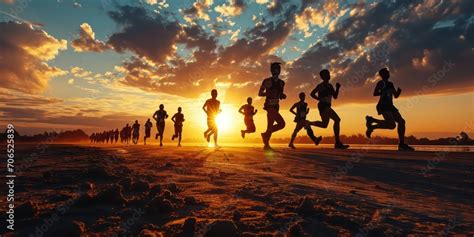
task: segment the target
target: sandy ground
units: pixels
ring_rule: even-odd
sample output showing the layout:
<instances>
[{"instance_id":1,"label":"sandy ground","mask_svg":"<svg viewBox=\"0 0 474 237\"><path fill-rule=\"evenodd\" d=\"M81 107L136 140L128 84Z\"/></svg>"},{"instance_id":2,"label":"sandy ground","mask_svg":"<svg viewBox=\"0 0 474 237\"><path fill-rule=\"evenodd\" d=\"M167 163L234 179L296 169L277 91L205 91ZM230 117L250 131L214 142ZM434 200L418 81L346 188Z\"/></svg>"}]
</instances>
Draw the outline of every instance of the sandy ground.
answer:
<instances>
[{"instance_id":1,"label":"sandy ground","mask_svg":"<svg viewBox=\"0 0 474 237\"><path fill-rule=\"evenodd\" d=\"M405 152L374 150L338 150L309 148L293 150L281 148L271 153L265 153L259 148L245 148L231 147L218 149L203 147L173 147L141 146L18 145L16 153L17 176L16 181L16 231L5 236L366 236L447 235L458 234L469 236L474 235L474 153L418 152ZM2 197L1 206L4 214L5 201Z\"/></svg>"}]
</instances>

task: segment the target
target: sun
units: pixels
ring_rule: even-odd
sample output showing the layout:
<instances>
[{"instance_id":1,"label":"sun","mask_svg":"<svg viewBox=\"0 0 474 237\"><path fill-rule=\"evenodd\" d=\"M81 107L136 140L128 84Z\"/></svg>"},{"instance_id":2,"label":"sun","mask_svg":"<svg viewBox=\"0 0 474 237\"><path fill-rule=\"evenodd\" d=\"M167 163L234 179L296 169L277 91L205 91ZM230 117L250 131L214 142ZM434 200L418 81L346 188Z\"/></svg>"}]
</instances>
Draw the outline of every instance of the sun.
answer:
<instances>
[{"instance_id":1,"label":"sun","mask_svg":"<svg viewBox=\"0 0 474 237\"><path fill-rule=\"evenodd\" d=\"M235 124L235 112L234 114L232 110L233 109L224 107L222 110L222 112L217 115L216 121L219 131L219 132L226 133L232 131L233 128L234 130Z\"/></svg>"}]
</instances>

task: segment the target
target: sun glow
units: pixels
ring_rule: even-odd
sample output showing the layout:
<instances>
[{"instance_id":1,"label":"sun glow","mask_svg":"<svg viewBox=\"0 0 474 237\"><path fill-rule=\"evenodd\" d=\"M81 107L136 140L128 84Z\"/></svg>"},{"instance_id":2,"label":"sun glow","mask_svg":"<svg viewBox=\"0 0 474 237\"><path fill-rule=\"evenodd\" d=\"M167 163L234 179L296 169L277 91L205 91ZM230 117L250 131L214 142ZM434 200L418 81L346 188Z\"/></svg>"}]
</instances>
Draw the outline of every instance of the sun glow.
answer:
<instances>
[{"instance_id":1,"label":"sun glow","mask_svg":"<svg viewBox=\"0 0 474 237\"><path fill-rule=\"evenodd\" d=\"M236 117L235 111L232 110L235 109L231 106L226 107L222 108L222 112L217 115L216 121L219 131L220 132L225 133L229 132L233 129L235 129L236 121Z\"/></svg>"}]
</instances>

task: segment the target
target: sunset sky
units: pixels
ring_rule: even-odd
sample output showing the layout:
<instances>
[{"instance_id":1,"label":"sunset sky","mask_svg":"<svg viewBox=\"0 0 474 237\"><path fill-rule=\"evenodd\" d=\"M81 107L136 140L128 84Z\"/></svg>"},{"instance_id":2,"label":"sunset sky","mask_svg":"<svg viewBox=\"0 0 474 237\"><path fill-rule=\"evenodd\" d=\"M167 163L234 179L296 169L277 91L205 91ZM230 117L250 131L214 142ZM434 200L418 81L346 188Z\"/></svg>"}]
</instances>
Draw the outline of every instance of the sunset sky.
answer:
<instances>
[{"instance_id":1,"label":"sunset sky","mask_svg":"<svg viewBox=\"0 0 474 237\"><path fill-rule=\"evenodd\" d=\"M474 79L474 0L377 1L353 1L225 0L180 1L161 0L123 1L101 0L31 0L0 0L0 119L3 126L12 121L22 135L46 131L82 128L88 133L120 127L137 119L142 125L162 103L171 117L180 105L185 115L184 137L201 138L206 125L205 115L201 108L213 88L218 89L223 110L222 138L238 137L243 125L243 118L236 110L251 96L258 111L256 118L257 133L249 136L255 137L266 128L265 112L262 108L263 98L257 97L259 87L263 79L270 76L269 63L275 61L282 62L282 79L286 81L285 90L288 98L282 102L281 110L287 123L286 128L273 137L289 137L294 127L293 118L288 111L289 107L298 100L298 92L306 92L310 109L309 120L320 119L315 100L308 96L319 80L318 72L325 67L331 71L333 84L342 83L340 97L332 103L342 120L340 133L348 135L365 132L365 115L377 116L375 108L378 98L372 96L379 68L388 67L395 87L401 87L403 92L395 104L407 121L407 135L423 137L457 136L461 130L474 136ZM316 134L327 136L332 135L332 125L327 129L314 129ZM378 132L374 134L396 137L396 131ZM167 132L171 138L171 120Z\"/></svg>"}]
</instances>

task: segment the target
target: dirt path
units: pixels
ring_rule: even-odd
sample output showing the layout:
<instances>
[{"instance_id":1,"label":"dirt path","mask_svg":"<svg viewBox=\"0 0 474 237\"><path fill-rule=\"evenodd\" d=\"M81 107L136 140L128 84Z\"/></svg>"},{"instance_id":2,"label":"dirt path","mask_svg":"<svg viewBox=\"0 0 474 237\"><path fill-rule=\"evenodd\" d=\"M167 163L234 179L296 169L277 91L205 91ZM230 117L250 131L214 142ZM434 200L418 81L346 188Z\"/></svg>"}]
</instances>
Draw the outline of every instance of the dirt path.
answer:
<instances>
[{"instance_id":1,"label":"dirt path","mask_svg":"<svg viewBox=\"0 0 474 237\"><path fill-rule=\"evenodd\" d=\"M463 233L474 233L474 161L471 153L446 153L426 152L406 153L378 150L358 150L336 151L332 149L279 149L271 153L265 153L259 148L232 148L176 147L136 146L104 147L60 145L51 145L41 153L33 146L20 148L17 161L21 174L18 179L17 196L18 203L32 200L37 211L18 220L23 231L18 233L23 236L33 232L68 202L72 203L56 222L50 224L44 233L57 233L70 223L81 226L78 231L84 235L109 236L113 234L135 236L147 231L157 234L185 236L182 226L187 217L197 218L193 234L197 236L204 235L212 221L226 219L232 220L239 233L246 236L265 233L270 234L298 233L302 236L350 235L354 236L401 235L412 234L429 235ZM125 225L134 211L144 209L143 213L131 225ZM170 200L170 210L164 210L162 200ZM35 151L39 156L33 160L25 158ZM80 199L88 195L90 200L84 204ZM116 196L122 196L118 202Z\"/></svg>"}]
</instances>

